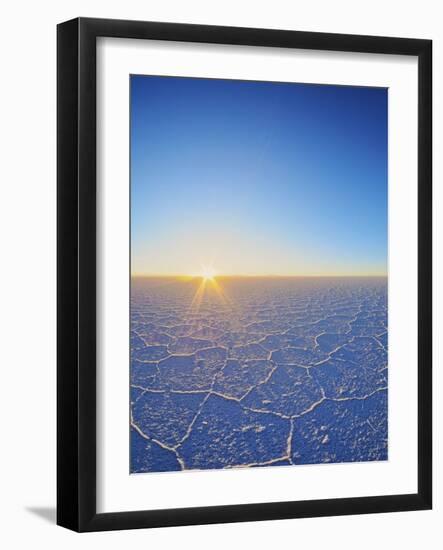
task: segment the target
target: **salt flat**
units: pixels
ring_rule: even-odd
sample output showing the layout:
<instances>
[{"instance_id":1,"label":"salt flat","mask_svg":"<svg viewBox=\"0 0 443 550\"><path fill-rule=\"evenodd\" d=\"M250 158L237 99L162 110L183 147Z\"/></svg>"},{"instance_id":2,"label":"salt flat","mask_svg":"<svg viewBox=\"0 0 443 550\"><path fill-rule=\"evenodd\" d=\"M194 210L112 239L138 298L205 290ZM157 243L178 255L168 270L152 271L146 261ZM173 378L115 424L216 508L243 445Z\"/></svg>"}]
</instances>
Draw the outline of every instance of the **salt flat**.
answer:
<instances>
[{"instance_id":1,"label":"salt flat","mask_svg":"<svg viewBox=\"0 0 443 550\"><path fill-rule=\"evenodd\" d=\"M133 278L131 284L131 467L132 473L274 465L289 465L386 460L388 455L387 424L387 393L388 381L387 358L387 278L320 278L224 277L213 280L160 278Z\"/></svg>"}]
</instances>

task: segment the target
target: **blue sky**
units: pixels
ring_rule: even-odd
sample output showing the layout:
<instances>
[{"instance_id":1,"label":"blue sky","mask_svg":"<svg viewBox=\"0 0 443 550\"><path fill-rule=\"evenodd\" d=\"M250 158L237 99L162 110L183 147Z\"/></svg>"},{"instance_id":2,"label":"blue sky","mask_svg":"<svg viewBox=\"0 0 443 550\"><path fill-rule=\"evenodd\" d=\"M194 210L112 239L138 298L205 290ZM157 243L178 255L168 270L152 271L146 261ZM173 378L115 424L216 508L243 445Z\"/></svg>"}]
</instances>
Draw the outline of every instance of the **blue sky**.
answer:
<instances>
[{"instance_id":1,"label":"blue sky","mask_svg":"<svg viewBox=\"0 0 443 550\"><path fill-rule=\"evenodd\" d=\"M362 275L386 274L387 266L387 89L373 88L167 77L131 76L131 249L133 274L160 275L197 275L205 265L219 274L230 275Z\"/></svg>"}]
</instances>

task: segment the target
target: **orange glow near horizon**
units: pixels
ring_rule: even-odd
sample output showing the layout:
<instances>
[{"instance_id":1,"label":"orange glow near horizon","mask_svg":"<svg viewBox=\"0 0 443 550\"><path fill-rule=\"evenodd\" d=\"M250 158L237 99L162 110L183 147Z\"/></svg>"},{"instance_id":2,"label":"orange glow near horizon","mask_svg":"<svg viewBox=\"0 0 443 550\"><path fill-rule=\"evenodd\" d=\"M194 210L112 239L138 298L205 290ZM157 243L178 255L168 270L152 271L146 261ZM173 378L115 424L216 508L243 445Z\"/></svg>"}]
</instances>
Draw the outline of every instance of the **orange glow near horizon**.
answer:
<instances>
[{"instance_id":1,"label":"orange glow near horizon","mask_svg":"<svg viewBox=\"0 0 443 550\"><path fill-rule=\"evenodd\" d=\"M233 274L235 273L218 273L209 276L201 273L190 274L162 273L132 273L130 278L155 278L176 279L186 281L190 281L198 278L209 280L233 278L306 278L385 278L389 275L385 272L373 271L375 272L364 272L344 273L340 272L302 273L297 274L293 273L282 274L278 273L261 274L243 273Z\"/></svg>"}]
</instances>

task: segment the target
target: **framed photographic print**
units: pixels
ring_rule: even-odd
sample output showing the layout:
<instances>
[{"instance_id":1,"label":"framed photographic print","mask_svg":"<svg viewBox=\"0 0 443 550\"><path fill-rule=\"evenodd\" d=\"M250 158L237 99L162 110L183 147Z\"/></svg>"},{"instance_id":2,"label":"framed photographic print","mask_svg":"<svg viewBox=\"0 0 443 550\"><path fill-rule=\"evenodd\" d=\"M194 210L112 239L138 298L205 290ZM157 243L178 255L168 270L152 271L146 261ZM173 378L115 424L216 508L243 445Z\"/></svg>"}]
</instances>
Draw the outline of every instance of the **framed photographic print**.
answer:
<instances>
[{"instance_id":1,"label":"framed photographic print","mask_svg":"<svg viewBox=\"0 0 443 550\"><path fill-rule=\"evenodd\" d=\"M432 501L431 270L431 40L79 18L58 26L58 524L77 531L89 531L430 509Z\"/></svg>"}]
</instances>

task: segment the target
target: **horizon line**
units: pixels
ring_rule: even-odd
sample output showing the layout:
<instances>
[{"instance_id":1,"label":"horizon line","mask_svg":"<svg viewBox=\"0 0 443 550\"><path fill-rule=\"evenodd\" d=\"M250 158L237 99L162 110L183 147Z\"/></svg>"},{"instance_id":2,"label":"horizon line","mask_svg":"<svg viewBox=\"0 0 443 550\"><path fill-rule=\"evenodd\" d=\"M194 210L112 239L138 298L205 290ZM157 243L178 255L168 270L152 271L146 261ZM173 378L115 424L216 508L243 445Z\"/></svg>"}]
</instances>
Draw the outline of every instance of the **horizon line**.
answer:
<instances>
[{"instance_id":1,"label":"horizon line","mask_svg":"<svg viewBox=\"0 0 443 550\"><path fill-rule=\"evenodd\" d=\"M389 273L382 273L380 274L302 274L298 275L290 274L285 275L277 274L265 274L261 275L241 274L217 274L212 277L216 279L219 278L347 278L387 278ZM196 274L197 275L175 274L142 274L138 273L132 274L131 272L131 278L168 278L191 279L206 278L202 275Z\"/></svg>"}]
</instances>

